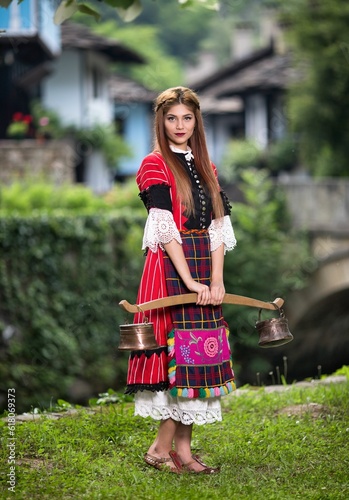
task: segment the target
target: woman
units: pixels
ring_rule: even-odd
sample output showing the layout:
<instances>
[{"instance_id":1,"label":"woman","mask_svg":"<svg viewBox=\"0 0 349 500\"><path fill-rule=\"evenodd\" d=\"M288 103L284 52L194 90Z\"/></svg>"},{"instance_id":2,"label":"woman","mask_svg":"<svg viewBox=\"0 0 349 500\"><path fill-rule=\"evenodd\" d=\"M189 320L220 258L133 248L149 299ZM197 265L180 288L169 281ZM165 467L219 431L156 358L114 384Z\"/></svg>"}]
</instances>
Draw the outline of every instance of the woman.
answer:
<instances>
[{"instance_id":1,"label":"woman","mask_svg":"<svg viewBox=\"0 0 349 500\"><path fill-rule=\"evenodd\" d=\"M220 397L234 390L234 380L226 324L223 319L221 305L225 292L223 281L223 262L226 251L234 248L236 242L230 219L230 204L218 185L216 168L209 159L199 101L195 93L188 88L176 87L162 92L155 102L155 150L144 159L136 177L142 199L149 213L144 232L143 247L146 251L146 259L137 299L138 304L164 297L192 292L197 293L197 304L175 306L151 311L147 314L149 322L153 323L158 350L132 351L129 361L126 393L135 393L135 414L159 420L160 424L157 436L144 457L146 463L159 469L169 467L170 471L179 473L186 470L196 473L215 474L219 469L206 466L197 455L191 455L192 424L204 424L221 420ZM142 312L135 314L134 324L144 320Z\"/></svg>"}]
</instances>

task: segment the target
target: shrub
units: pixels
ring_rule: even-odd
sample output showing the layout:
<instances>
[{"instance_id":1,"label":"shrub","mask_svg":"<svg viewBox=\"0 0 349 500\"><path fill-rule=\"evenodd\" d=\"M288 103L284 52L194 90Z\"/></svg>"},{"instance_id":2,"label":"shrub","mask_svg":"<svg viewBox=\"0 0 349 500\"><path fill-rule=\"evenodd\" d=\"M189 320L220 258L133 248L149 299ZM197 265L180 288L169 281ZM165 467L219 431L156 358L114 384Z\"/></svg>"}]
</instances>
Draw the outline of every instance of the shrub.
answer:
<instances>
[{"instance_id":1,"label":"shrub","mask_svg":"<svg viewBox=\"0 0 349 500\"><path fill-rule=\"evenodd\" d=\"M97 215L42 215L27 217L4 217L0 219L0 325L3 341L0 345L0 377L4 387L17 387L19 410L27 409L31 404L47 406L52 398L70 397L73 382L77 380L91 387L89 396L110 386L119 388L124 386L126 358L116 352L118 340L118 325L125 322L124 314L118 306L120 299L135 300L142 265L141 234L144 219L138 219L101 214Z\"/></svg>"},{"instance_id":2,"label":"shrub","mask_svg":"<svg viewBox=\"0 0 349 500\"><path fill-rule=\"evenodd\" d=\"M128 211L131 207L133 211L138 210L144 215L144 208L138 196L138 189L134 179L132 178L124 184L117 184L107 193L101 196L93 193L90 188L82 185L66 185L58 187L42 182L27 181L23 182L15 182L8 186L2 186L0 189L0 215L6 215L15 214L28 215L35 211L42 213L57 213L57 211L93 213L104 212L114 210L119 210Z\"/></svg>"},{"instance_id":3,"label":"shrub","mask_svg":"<svg viewBox=\"0 0 349 500\"><path fill-rule=\"evenodd\" d=\"M247 170L241 174L242 179L239 185L245 199L245 203L233 203L232 218L237 241L237 248L226 255L224 276L226 290L231 293L253 297L265 301L271 301L278 297L286 298L291 291L305 285L308 274L304 270L303 263L309 261L309 253L308 242L304 234L292 230L288 218L282 192L277 191L265 170ZM232 331L233 357L236 361L235 367L242 383L254 382L256 372L269 370L273 365L272 353L268 355L258 347L258 336L254 326L259 314L256 309L244 307L225 308L225 317ZM265 313L262 319L276 315ZM280 349L276 354L280 357Z\"/></svg>"},{"instance_id":4,"label":"shrub","mask_svg":"<svg viewBox=\"0 0 349 500\"><path fill-rule=\"evenodd\" d=\"M223 158L220 173L223 179L228 182L233 182L240 178L241 172L248 168L256 168L260 166L263 158L263 150L257 143L251 140L232 140L228 145Z\"/></svg>"}]
</instances>

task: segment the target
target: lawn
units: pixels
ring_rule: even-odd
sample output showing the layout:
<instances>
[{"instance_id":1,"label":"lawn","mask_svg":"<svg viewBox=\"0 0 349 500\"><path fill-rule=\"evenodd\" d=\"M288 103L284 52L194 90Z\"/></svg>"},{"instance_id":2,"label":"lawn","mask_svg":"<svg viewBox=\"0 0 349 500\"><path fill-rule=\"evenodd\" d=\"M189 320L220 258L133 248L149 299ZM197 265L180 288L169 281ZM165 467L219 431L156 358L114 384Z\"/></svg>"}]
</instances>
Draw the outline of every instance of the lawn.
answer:
<instances>
[{"instance_id":1,"label":"lawn","mask_svg":"<svg viewBox=\"0 0 349 500\"><path fill-rule=\"evenodd\" d=\"M8 422L2 420L0 429L2 442L0 460L2 475L0 486L0 497L20 499L155 499L167 500L244 499L258 500L289 499L349 499L349 380L340 383L317 384L307 387L296 384L285 387L282 391L268 392L266 388L247 388L223 399L223 422L194 428L194 446L209 464L221 466L221 473L213 476L187 474L179 476L153 469L143 462L143 455L156 432L157 424L151 420L133 416L133 402L125 402L77 410L56 420L50 418L50 412L36 420L23 423L17 421L15 427L15 492L8 491L10 475Z\"/></svg>"}]
</instances>

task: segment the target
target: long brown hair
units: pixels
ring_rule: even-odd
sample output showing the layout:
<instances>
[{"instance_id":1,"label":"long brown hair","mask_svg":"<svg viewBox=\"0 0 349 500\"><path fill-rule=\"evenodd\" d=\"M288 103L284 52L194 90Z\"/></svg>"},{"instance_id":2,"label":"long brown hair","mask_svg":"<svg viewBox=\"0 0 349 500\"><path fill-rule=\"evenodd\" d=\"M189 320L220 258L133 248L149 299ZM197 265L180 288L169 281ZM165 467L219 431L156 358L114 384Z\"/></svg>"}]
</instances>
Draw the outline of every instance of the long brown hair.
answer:
<instances>
[{"instance_id":1,"label":"long brown hair","mask_svg":"<svg viewBox=\"0 0 349 500\"><path fill-rule=\"evenodd\" d=\"M194 213L194 207L190 179L185 173L180 162L171 149L165 131L164 120L171 107L178 104L183 104L191 110L195 117L195 128L191 137L188 142L194 156L196 170L209 191L212 201L214 217L216 218L224 216L222 200L219 191L219 186L213 171L207 148L203 121L198 97L194 91L185 87L174 87L166 90L159 95L156 100L154 109L155 113L154 130L155 142L154 149L160 152L169 167L173 173L176 181L178 195L182 203L186 206L189 213Z\"/></svg>"}]
</instances>

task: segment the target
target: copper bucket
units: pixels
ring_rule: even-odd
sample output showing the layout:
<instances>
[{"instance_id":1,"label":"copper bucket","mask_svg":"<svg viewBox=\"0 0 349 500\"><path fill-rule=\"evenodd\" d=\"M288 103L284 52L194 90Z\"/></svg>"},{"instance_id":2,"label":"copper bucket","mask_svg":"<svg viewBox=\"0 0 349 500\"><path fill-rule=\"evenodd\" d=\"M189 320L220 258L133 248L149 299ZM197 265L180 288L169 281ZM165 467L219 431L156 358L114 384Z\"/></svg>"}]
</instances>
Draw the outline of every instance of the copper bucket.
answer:
<instances>
[{"instance_id":1,"label":"copper bucket","mask_svg":"<svg viewBox=\"0 0 349 500\"><path fill-rule=\"evenodd\" d=\"M279 318L273 318L265 320L261 320L261 308L259 311L259 316L255 326L259 334L259 341L258 345L263 348L268 348L277 347L288 343L293 340L293 336L289 330L288 325L288 321L285 316L282 310L278 308L279 312Z\"/></svg>"},{"instance_id":2,"label":"copper bucket","mask_svg":"<svg viewBox=\"0 0 349 500\"><path fill-rule=\"evenodd\" d=\"M143 323L135 324L127 324L119 326L120 330L120 339L118 347L119 350L142 350L155 349L159 347L156 341L154 332L153 327L153 323L148 323L146 316L143 320Z\"/></svg>"}]
</instances>

